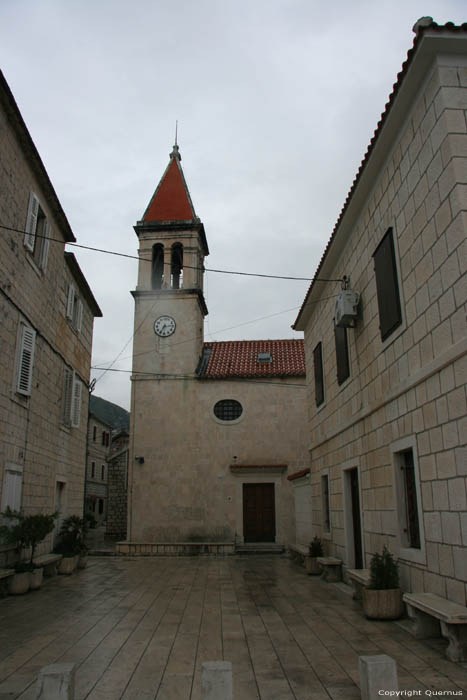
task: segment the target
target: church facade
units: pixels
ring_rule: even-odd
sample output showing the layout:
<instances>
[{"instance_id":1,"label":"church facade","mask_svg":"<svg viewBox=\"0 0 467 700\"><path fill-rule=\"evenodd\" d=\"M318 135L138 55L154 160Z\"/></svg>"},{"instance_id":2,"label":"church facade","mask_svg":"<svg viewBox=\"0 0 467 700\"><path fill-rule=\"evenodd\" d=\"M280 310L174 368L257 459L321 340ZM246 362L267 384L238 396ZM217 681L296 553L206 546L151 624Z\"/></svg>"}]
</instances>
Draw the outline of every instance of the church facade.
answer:
<instances>
[{"instance_id":1,"label":"church facade","mask_svg":"<svg viewBox=\"0 0 467 700\"><path fill-rule=\"evenodd\" d=\"M129 499L127 541L118 545L120 553L166 553L188 543L221 543L224 552L233 552L236 546L251 542L280 547L296 539L293 493L288 476L308 466L305 444L306 411L304 341L293 339L204 343L203 322L208 311L203 292L204 258L210 253L204 228L194 209L181 166L178 146L174 146L167 168L141 220L134 226L139 242L139 271L137 288L133 291L135 311L129 465Z\"/></svg>"}]
</instances>

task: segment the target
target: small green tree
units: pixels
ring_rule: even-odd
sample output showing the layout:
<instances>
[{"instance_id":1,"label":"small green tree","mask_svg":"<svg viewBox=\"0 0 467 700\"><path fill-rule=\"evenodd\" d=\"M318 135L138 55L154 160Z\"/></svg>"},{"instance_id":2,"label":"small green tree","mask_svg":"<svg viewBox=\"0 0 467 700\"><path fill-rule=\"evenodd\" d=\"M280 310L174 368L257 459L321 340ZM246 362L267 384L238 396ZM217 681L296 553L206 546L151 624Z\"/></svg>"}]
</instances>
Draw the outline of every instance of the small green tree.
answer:
<instances>
[{"instance_id":1,"label":"small green tree","mask_svg":"<svg viewBox=\"0 0 467 700\"><path fill-rule=\"evenodd\" d=\"M399 587L399 575L398 566L391 552L384 546L381 554L377 553L373 554L370 564L370 584L369 588L381 590L386 589L394 589Z\"/></svg>"},{"instance_id":2,"label":"small green tree","mask_svg":"<svg viewBox=\"0 0 467 700\"><path fill-rule=\"evenodd\" d=\"M20 513L7 508L5 512L1 514L4 518L17 522L10 525L1 525L0 532L6 542L15 545L16 550L20 555L22 549L31 548L29 560L25 566L30 570L34 569L33 561L37 545L54 529L54 523L58 513L46 514L37 514L26 516Z\"/></svg>"},{"instance_id":3,"label":"small green tree","mask_svg":"<svg viewBox=\"0 0 467 700\"><path fill-rule=\"evenodd\" d=\"M85 545L84 541L86 528L84 519L76 515L72 515L64 519L59 532L57 543L54 549L57 553L60 553L66 556L74 556L79 554L85 549Z\"/></svg>"}]
</instances>

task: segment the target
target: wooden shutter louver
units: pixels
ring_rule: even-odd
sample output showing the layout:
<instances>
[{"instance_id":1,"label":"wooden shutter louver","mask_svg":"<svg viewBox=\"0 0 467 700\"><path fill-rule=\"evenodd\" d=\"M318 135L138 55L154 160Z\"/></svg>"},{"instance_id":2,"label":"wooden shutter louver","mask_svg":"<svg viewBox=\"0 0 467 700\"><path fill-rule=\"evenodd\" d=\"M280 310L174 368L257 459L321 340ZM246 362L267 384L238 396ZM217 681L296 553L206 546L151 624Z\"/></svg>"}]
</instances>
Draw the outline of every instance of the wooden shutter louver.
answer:
<instances>
[{"instance_id":1,"label":"wooden shutter louver","mask_svg":"<svg viewBox=\"0 0 467 700\"><path fill-rule=\"evenodd\" d=\"M2 497L1 502L1 512L5 511L8 507L12 510L18 512L21 510L22 478L22 473L7 467L5 472Z\"/></svg>"},{"instance_id":2,"label":"wooden shutter louver","mask_svg":"<svg viewBox=\"0 0 467 700\"><path fill-rule=\"evenodd\" d=\"M41 253L40 260L40 265L41 269L45 272L47 267L49 248L50 244L51 230L50 224L46 221L46 222L43 228L43 233L44 237L42 241Z\"/></svg>"},{"instance_id":3,"label":"wooden shutter louver","mask_svg":"<svg viewBox=\"0 0 467 700\"><path fill-rule=\"evenodd\" d=\"M389 228L373 255L376 280L377 294L380 323L381 338L383 341L401 324L402 320L401 307L392 228Z\"/></svg>"},{"instance_id":4,"label":"wooden shutter louver","mask_svg":"<svg viewBox=\"0 0 467 700\"><path fill-rule=\"evenodd\" d=\"M73 314L75 294L75 290L74 285L70 284L68 289L67 308L66 315L68 319L72 320L73 318Z\"/></svg>"},{"instance_id":5,"label":"wooden shutter louver","mask_svg":"<svg viewBox=\"0 0 467 700\"><path fill-rule=\"evenodd\" d=\"M71 422L72 427L78 428L80 424L80 411L81 407L82 385L81 381L75 376L73 380L73 390Z\"/></svg>"},{"instance_id":6,"label":"wooden shutter louver","mask_svg":"<svg viewBox=\"0 0 467 700\"><path fill-rule=\"evenodd\" d=\"M21 394L27 396L31 394L32 375L34 355L36 331L29 327L22 325L20 339L20 345L18 367L17 386L16 391Z\"/></svg>"},{"instance_id":7,"label":"wooden shutter louver","mask_svg":"<svg viewBox=\"0 0 467 700\"><path fill-rule=\"evenodd\" d=\"M349 362L347 336L347 329L343 327L334 326L335 338L336 357L337 375L337 380L339 385L343 383L348 378L350 373Z\"/></svg>"},{"instance_id":8,"label":"wooden shutter louver","mask_svg":"<svg viewBox=\"0 0 467 700\"><path fill-rule=\"evenodd\" d=\"M32 252L34 251L36 229L37 227L37 221L39 210L39 200L31 191L30 195L26 226L26 232L24 242L25 247Z\"/></svg>"},{"instance_id":9,"label":"wooden shutter louver","mask_svg":"<svg viewBox=\"0 0 467 700\"><path fill-rule=\"evenodd\" d=\"M324 381L323 374L322 351L322 345L320 341L313 351L314 365L315 391L315 401L317 407L324 402Z\"/></svg>"},{"instance_id":10,"label":"wooden shutter louver","mask_svg":"<svg viewBox=\"0 0 467 700\"><path fill-rule=\"evenodd\" d=\"M63 423L68 426L71 424L71 414L73 387L73 371L66 366L64 377L63 404Z\"/></svg>"}]
</instances>

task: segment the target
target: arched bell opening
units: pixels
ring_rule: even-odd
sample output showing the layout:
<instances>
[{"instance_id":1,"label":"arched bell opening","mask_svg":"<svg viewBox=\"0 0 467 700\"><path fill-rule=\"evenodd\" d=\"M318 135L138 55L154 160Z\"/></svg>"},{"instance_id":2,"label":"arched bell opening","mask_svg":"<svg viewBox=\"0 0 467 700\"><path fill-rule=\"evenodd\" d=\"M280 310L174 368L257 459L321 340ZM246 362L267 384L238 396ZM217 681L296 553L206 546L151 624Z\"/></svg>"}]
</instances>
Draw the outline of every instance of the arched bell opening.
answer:
<instances>
[{"instance_id":1,"label":"arched bell opening","mask_svg":"<svg viewBox=\"0 0 467 700\"><path fill-rule=\"evenodd\" d=\"M164 274L164 246L159 243L153 246L152 251L152 277L151 281L152 289L161 289L163 284Z\"/></svg>"},{"instance_id":2,"label":"arched bell opening","mask_svg":"<svg viewBox=\"0 0 467 700\"><path fill-rule=\"evenodd\" d=\"M176 243L172 245L171 254L171 288L176 289L181 289L183 286L183 247L181 243Z\"/></svg>"}]
</instances>

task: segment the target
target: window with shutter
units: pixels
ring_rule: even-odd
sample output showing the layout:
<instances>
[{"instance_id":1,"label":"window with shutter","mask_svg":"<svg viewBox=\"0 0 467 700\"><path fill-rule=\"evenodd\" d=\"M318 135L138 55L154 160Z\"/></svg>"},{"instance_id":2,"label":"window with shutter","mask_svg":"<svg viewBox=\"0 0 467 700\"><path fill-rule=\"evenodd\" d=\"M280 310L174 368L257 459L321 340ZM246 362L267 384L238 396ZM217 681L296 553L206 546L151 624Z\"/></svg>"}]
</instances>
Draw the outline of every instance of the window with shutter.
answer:
<instances>
[{"instance_id":1,"label":"window with shutter","mask_svg":"<svg viewBox=\"0 0 467 700\"><path fill-rule=\"evenodd\" d=\"M22 467L11 466L7 466L4 473L3 485L0 512L4 512L8 508L14 511L21 511L22 481Z\"/></svg>"},{"instance_id":2,"label":"window with shutter","mask_svg":"<svg viewBox=\"0 0 467 700\"><path fill-rule=\"evenodd\" d=\"M314 365L315 391L315 400L316 406L321 405L324 401L324 380L323 373L322 350L322 344L320 341L313 351Z\"/></svg>"},{"instance_id":3,"label":"window with shutter","mask_svg":"<svg viewBox=\"0 0 467 700\"><path fill-rule=\"evenodd\" d=\"M73 315L75 296L75 290L74 286L70 283L68 290L67 305L67 309L66 314L67 318L71 320L73 319Z\"/></svg>"},{"instance_id":4,"label":"window with shutter","mask_svg":"<svg viewBox=\"0 0 467 700\"><path fill-rule=\"evenodd\" d=\"M31 394L32 377L35 345L36 331L26 325L21 324L20 332L17 371L16 392L27 397Z\"/></svg>"},{"instance_id":5,"label":"window with shutter","mask_svg":"<svg viewBox=\"0 0 467 700\"><path fill-rule=\"evenodd\" d=\"M348 350L347 335L347 329L344 327L340 327L334 326L335 338L336 357L337 375L337 380L339 385L343 383L350 375Z\"/></svg>"},{"instance_id":6,"label":"window with shutter","mask_svg":"<svg viewBox=\"0 0 467 700\"><path fill-rule=\"evenodd\" d=\"M70 283L68 291L66 316L70 320L71 324L76 331L80 332L82 328L83 308L83 304L74 286Z\"/></svg>"},{"instance_id":7,"label":"window with shutter","mask_svg":"<svg viewBox=\"0 0 467 700\"><path fill-rule=\"evenodd\" d=\"M73 379L74 375L73 370L65 366L64 378L63 401L63 421L64 425L69 426L71 425L72 397L73 393Z\"/></svg>"},{"instance_id":8,"label":"window with shutter","mask_svg":"<svg viewBox=\"0 0 467 700\"><path fill-rule=\"evenodd\" d=\"M81 395L82 397L82 384L80 380L75 376L73 382L72 414L71 419L71 423L72 427L79 427L80 423Z\"/></svg>"},{"instance_id":9,"label":"window with shutter","mask_svg":"<svg viewBox=\"0 0 467 700\"><path fill-rule=\"evenodd\" d=\"M402 323L402 316L397 271L395 252L392 228L389 228L376 250L373 256L376 281L381 338L383 341L390 336L395 329Z\"/></svg>"},{"instance_id":10,"label":"window with shutter","mask_svg":"<svg viewBox=\"0 0 467 700\"><path fill-rule=\"evenodd\" d=\"M26 231L24 241L25 248L32 254L35 263L42 271L46 271L51 233L50 225L40 205L39 200L35 194L31 192L30 197L26 225Z\"/></svg>"}]
</instances>

